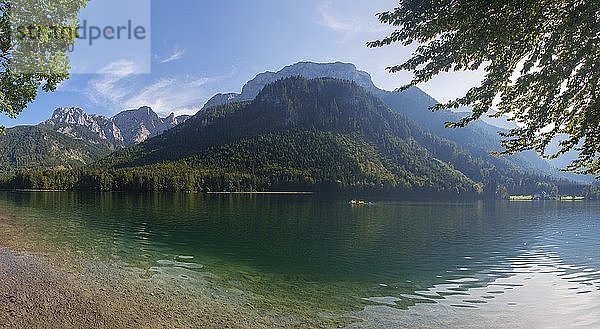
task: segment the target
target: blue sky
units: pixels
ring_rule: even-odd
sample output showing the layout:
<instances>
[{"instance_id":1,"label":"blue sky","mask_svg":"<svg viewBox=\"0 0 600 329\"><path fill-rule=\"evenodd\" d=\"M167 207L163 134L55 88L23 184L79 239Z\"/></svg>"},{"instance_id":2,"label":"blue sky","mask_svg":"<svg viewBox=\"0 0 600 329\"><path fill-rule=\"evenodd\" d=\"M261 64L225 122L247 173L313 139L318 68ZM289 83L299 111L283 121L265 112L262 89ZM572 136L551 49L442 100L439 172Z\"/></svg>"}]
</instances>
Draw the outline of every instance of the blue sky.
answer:
<instances>
[{"instance_id":1,"label":"blue sky","mask_svg":"<svg viewBox=\"0 0 600 329\"><path fill-rule=\"evenodd\" d=\"M397 4L397 0L261 0L245 1L151 0L150 24L151 47L148 55L151 62L150 73L138 74L140 70L126 57L98 54L106 63L96 74L74 74L53 93L42 93L15 121L2 115L0 125L13 126L23 124L36 124L49 118L55 108L65 106L81 106L86 112L111 116L123 110L148 105L164 117L172 112L194 114L214 94L220 92L239 92L244 83L260 72L278 70L287 65L300 61L328 62L333 61L351 62L372 75L376 85L385 89L392 89L408 81L411 74L405 73L390 75L384 67L404 61L414 48L397 45L381 49L368 49L364 43L385 36L391 29L377 22L375 13L393 8ZM462 94L480 78L480 72L443 75L420 87L438 100L444 101ZM122 0L117 11L139 20L140 8Z\"/></svg>"}]
</instances>

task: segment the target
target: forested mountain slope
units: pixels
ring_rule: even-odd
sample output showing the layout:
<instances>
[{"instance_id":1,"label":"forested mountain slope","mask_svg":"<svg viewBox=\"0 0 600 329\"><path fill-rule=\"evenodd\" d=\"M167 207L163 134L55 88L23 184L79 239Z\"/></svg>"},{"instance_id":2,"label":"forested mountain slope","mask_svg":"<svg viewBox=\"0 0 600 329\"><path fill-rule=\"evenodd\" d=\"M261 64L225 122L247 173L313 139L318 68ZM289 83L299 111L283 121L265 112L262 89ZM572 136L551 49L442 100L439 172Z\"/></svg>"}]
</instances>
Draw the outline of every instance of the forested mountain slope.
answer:
<instances>
[{"instance_id":1,"label":"forested mountain slope","mask_svg":"<svg viewBox=\"0 0 600 329\"><path fill-rule=\"evenodd\" d=\"M384 101L391 109L400 113L434 135L454 142L465 150L479 157L485 157L489 162L496 163L502 166L512 166L531 173L542 173L556 178L569 177L557 170L546 161L533 152L521 153L513 156L501 158L490 156L489 152L501 150L499 131L503 130L482 121L475 122L465 128L449 129L445 127L445 122L456 122L465 114L446 111L431 112L429 108L438 102L419 88L412 88L401 93L386 91L375 86L369 73L357 69L355 65L348 63L324 63L300 62L284 68L277 72L266 72L259 74L244 85L241 93L218 94L208 101L204 108L230 103L253 100L266 85L284 78L300 76L310 79L325 77L353 81L366 90Z\"/></svg>"},{"instance_id":2,"label":"forested mountain slope","mask_svg":"<svg viewBox=\"0 0 600 329\"><path fill-rule=\"evenodd\" d=\"M81 140L71 138L55 131L35 126L22 126L8 129L5 136L0 135L0 174L9 174L20 169L68 169L77 168L98 160L111 152L106 145L97 145Z\"/></svg>"},{"instance_id":3,"label":"forested mountain slope","mask_svg":"<svg viewBox=\"0 0 600 329\"><path fill-rule=\"evenodd\" d=\"M251 175L257 179L256 186L262 188L273 187L282 188L287 184L295 186L325 186L338 189L353 189L442 192L447 193L475 193L482 190L494 195L500 182L512 189L533 188L545 178L532 175L508 163L490 161L487 154L479 157L452 141L434 135L403 115L393 111L379 98L353 82L327 78L309 80L299 77L280 80L266 86L254 100L207 107L181 125L140 145L118 152L101 161L96 167L118 169L139 167L152 168L168 165L174 168L193 168L211 171Z\"/></svg>"}]
</instances>

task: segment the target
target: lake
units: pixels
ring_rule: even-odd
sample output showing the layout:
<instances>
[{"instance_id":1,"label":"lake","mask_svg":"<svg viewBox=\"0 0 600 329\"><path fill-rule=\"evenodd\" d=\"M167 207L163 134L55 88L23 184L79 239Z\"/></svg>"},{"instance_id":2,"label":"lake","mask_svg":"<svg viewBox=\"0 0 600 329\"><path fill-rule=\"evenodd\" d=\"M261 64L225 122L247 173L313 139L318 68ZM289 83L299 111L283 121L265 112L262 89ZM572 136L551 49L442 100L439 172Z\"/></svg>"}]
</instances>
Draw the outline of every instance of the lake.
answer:
<instances>
[{"instance_id":1,"label":"lake","mask_svg":"<svg viewBox=\"0 0 600 329\"><path fill-rule=\"evenodd\" d=\"M600 202L419 202L377 201L368 206L350 206L347 200L328 199L307 195L232 195L89 193L1 192L0 211L16 223L2 234L21 234L49 252L68 256L78 262L99 262L115 268L130 270L143 279L158 275L190 277L211 274L207 283L243 291L263 310L314 318L347 318L345 324L352 328L409 327L467 327L580 328L600 327ZM199 283L190 279L190 285Z\"/></svg>"}]
</instances>

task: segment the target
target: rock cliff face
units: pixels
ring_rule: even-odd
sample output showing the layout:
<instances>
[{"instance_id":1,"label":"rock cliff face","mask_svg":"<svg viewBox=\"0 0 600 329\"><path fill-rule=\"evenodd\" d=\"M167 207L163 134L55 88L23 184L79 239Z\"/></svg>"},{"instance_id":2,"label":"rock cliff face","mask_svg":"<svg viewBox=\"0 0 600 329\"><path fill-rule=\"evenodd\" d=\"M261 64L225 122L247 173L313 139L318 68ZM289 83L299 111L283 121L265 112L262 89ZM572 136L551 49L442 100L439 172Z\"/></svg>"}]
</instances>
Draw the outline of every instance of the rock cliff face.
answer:
<instances>
[{"instance_id":1,"label":"rock cliff face","mask_svg":"<svg viewBox=\"0 0 600 329\"><path fill-rule=\"evenodd\" d=\"M188 119L190 116L180 116L176 117L173 113L169 117L161 118L149 107L143 107L133 110L124 111L110 118L98 115L90 115L80 108L74 107L56 109L51 119L44 122L40 126L51 129L76 139L81 139L93 144L103 144L108 146L112 149L117 149L143 142L149 138L156 136L169 129L174 127Z\"/></svg>"},{"instance_id":2,"label":"rock cliff face","mask_svg":"<svg viewBox=\"0 0 600 329\"><path fill-rule=\"evenodd\" d=\"M108 118L102 116L86 114L81 108L71 107L69 108L59 108L54 111L52 118L41 124L41 126L51 129L73 138L85 140L94 144L110 144L115 148L125 146L121 131L117 125Z\"/></svg>"},{"instance_id":3,"label":"rock cliff face","mask_svg":"<svg viewBox=\"0 0 600 329\"><path fill-rule=\"evenodd\" d=\"M328 77L343 80L354 81L360 86L371 92L375 92L378 90L373 83L370 75L366 72L357 70L355 64L337 62L335 63L323 63L301 62L286 67L277 72L266 72L259 74L252 80L246 83L242 90L241 94L230 93L226 94L217 94L206 103L205 108L236 102L243 101L253 100L266 85L285 78L300 76L309 79Z\"/></svg>"},{"instance_id":4,"label":"rock cliff face","mask_svg":"<svg viewBox=\"0 0 600 329\"><path fill-rule=\"evenodd\" d=\"M77 107L57 108L50 119L36 126L21 126L8 129L6 135L0 137L0 175L11 175L19 169L72 169L79 168L97 161L115 151L124 147L142 142L151 137L156 136L173 127L187 120L190 116L181 116L177 117L173 114L165 118L160 118L152 109L145 107L135 110L122 112L112 118L89 114Z\"/></svg>"},{"instance_id":5,"label":"rock cliff face","mask_svg":"<svg viewBox=\"0 0 600 329\"><path fill-rule=\"evenodd\" d=\"M120 130L126 145L138 144L150 138L158 135L169 129L174 127L185 120L185 117L177 117L172 113L169 117L161 118L149 107L142 107L138 109L124 111L111 118L111 121L115 123Z\"/></svg>"}]
</instances>

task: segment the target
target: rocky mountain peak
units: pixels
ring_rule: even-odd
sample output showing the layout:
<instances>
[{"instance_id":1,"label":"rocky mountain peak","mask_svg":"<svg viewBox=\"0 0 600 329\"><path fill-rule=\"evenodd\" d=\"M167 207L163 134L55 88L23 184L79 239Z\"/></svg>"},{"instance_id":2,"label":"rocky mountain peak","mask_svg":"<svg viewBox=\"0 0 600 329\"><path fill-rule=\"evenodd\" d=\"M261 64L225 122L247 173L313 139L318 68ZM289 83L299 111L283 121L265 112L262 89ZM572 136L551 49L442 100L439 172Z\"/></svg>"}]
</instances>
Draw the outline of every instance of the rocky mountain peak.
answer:
<instances>
[{"instance_id":1,"label":"rocky mountain peak","mask_svg":"<svg viewBox=\"0 0 600 329\"><path fill-rule=\"evenodd\" d=\"M232 93L226 94L219 94L210 99L205 106L205 108L235 102L253 100L265 86L278 80L296 76L300 76L307 79L326 78L331 78L352 81L371 92L375 92L379 91L372 81L371 76L366 72L358 70L354 64L341 62L329 63L301 62L288 66L277 72L266 72L258 74L255 78L246 83L243 88L241 94L236 94Z\"/></svg>"},{"instance_id":2,"label":"rocky mountain peak","mask_svg":"<svg viewBox=\"0 0 600 329\"><path fill-rule=\"evenodd\" d=\"M284 78L294 76L301 76L307 79L323 78L324 77L356 82L360 86L370 91L378 88L376 88L369 73L358 70L354 64L350 63L343 63L341 62L329 63L300 62L286 67L274 75L277 80Z\"/></svg>"},{"instance_id":3,"label":"rocky mountain peak","mask_svg":"<svg viewBox=\"0 0 600 329\"><path fill-rule=\"evenodd\" d=\"M92 116L84 112L81 108L77 107L62 107L55 110L50 121L56 124L62 123L66 124L87 125L93 123L94 119Z\"/></svg>"},{"instance_id":4,"label":"rocky mountain peak","mask_svg":"<svg viewBox=\"0 0 600 329\"><path fill-rule=\"evenodd\" d=\"M108 143L114 149L141 143L147 139L156 136L173 127L187 120L190 116L180 116L176 117L173 113L168 117L162 118L148 106L144 106L137 109L123 111L114 116L109 118L101 115L91 115L87 113L82 109L77 107L69 107L59 108L55 110L52 118L41 124L63 134L79 139L85 139L91 142L94 138L94 143Z\"/></svg>"},{"instance_id":5,"label":"rocky mountain peak","mask_svg":"<svg viewBox=\"0 0 600 329\"><path fill-rule=\"evenodd\" d=\"M150 107L145 106L137 109L123 111L112 117L113 121L118 122L132 121L137 123L142 122L148 123L149 122L157 121L161 120L159 117Z\"/></svg>"}]
</instances>

